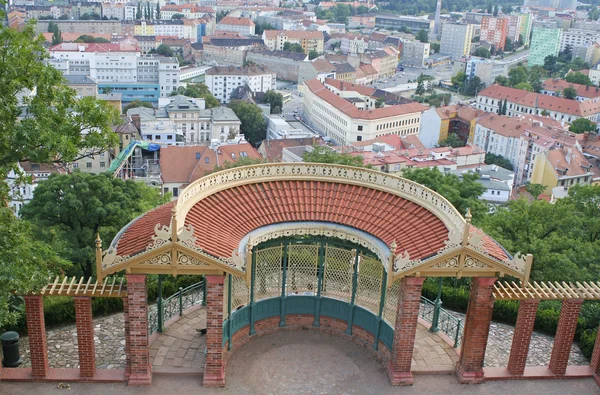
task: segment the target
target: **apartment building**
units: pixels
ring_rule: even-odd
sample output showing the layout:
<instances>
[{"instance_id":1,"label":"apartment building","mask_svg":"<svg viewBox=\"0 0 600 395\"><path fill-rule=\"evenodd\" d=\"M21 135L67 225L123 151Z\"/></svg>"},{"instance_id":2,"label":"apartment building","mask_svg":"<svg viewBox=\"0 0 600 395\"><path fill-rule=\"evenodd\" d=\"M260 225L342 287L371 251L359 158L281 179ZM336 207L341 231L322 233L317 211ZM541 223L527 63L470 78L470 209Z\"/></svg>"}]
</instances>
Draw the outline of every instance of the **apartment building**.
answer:
<instances>
[{"instance_id":1,"label":"apartment building","mask_svg":"<svg viewBox=\"0 0 600 395\"><path fill-rule=\"evenodd\" d=\"M422 43L419 41L404 41L401 59L401 63L406 66L410 66L422 68L425 66L425 60L429 57L430 53L430 43Z\"/></svg>"},{"instance_id":2,"label":"apartment building","mask_svg":"<svg viewBox=\"0 0 600 395\"><path fill-rule=\"evenodd\" d=\"M507 18L503 17L495 17L483 16L481 24L480 37L480 41L484 41L495 46L497 48L503 50L505 46L506 40L508 33L508 22Z\"/></svg>"},{"instance_id":3,"label":"apartment building","mask_svg":"<svg viewBox=\"0 0 600 395\"><path fill-rule=\"evenodd\" d=\"M494 84L480 92L477 96L475 106L478 108L488 112L497 112L501 102L507 100L507 116L530 115L546 115L560 122L570 123L579 118L586 118L597 123L600 119L600 102L595 100L577 101L506 87Z\"/></svg>"},{"instance_id":4,"label":"apartment building","mask_svg":"<svg viewBox=\"0 0 600 395\"><path fill-rule=\"evenodd\" d=\"M400 28L405 27L411 30L412 33L416 33L423 29L429 33L433 28L434 20L430 20L425 18L406 16L391 16L379 15L375 17L375 26L379 27L399 29Z\"/></svg>"},{"instance_id":5,"label":"apartment building","mask_svg":"<svg viewBox=\"0 0 600 395\"><path fill-rule=\"evenodd\" d=\"M576 100L580 101L591 100L595 99L600 100L600 88L594 86L590 86L579 84L570 83L564 80L550 78L542 82L542 89L539 93L552 96L564 96L563 91L567 88L573 87L577 93Z\"/></svg>"},{"instance_id":6,"label":"apartment building","mask_svg":"<svg viewBox=\"0 0 600 395\"><path fill-rule=\"evenodd\" d=\"M443 26L440 45L440 53L451 56L452 59L459 59L464 56L468 56L471 51L471 42L473 37L475 25L469 24L445 23Z\"/></svg>"},{"instance_id":7,"label":"apartment building","mask_svg":"<svg viewBox=\"0 0 600 395\"><path fill-rule=\"evenodd\" d=\"M302 103L302 111L308 123L316 129L336 142L345 145L354 142L372 139L387 134L395 134L400 136L415 135L419 133L422 112L427 108L422 105L405 99L401 101L384 99L386 104L381 108L376 107L377 100L381 92L368 87L348 83L333 79L325 79L323 83L317 79L312 79L304 83Z\"/></svg>"},{"instance_id":8,"label":"apartment building","mask_svg":"<svg viewBox=\"0 0 600 395\"><path fill-rule=\"evenodd\" d=\"M160 19L165 20L172 20L173 15L179 14L183 15L186 19L197 19L202 17L208 14L215 14L215 10L211 7L204 7L198 6L194 4L176 4L172 3L164 5L160 9Z\"/></svg>"},{"instance_id":9,"label":"apartment building","mask_svg":"<svg viewBox=\"0 0 600 395\"><path fill-rule=\"evenodd\" d=\"M544 65L544 61L547 56L551 55L555 56L559 54L563 30L562 28L535 26L533 30L530 48L530 52L528 58L528 65L532 66L536 65L540 66Z\"/></svg>"},{"instance_id":10,"label":"apartment building","mask_svg":"<svg viewBox=\"0 0 600 395\"><path fill-rule=\"evenodd\" d=\"M564 51L568 45L572 49L576 47L588 46L594 43L600 39L600 31L595 31L572 29L567 29L562 32L562 36L560 42L560 51Z\"/></svg>"},{"instance_id":11,"label":"apartment building","mask_svg":"<svg viewBox=\"0 0 600 395\"><path fill-rule=\"evenodd\" d=\"M216 26L216 31L226 31L237 32L245 36L251 36L255 34L255 25L253 21L249 18L237 17L233 17L227 16L220 20L220 21Z\"/></svg>"},{"instance_id":12,"label":"apartment building","mask_svg":"<svg viewBox=\"0 0 600 395\"><path fill-rule=\"evenodd\" d=\"M477 119L485 114L485 112L474 107L460 104L456 104L437 108L432 107L425 111L422 116L419 138L426 148L434 148L439 142L448 138L449 134L454 133L465 143L473 144L475 128Z\"/></svg>"},{"instance_id":13,"label":"apartment building","mask_svg":"<svg viewBox=\"0 0 600 395\"><path fill-rule=\"evenodd\" d=\"M262 37L265 45L271 50L283 50L284 45L286 42L297 43L301 45L305 53L308 53L313 50L319 53L324 53L324 36L322 31L293 31L271 30L264 30Z\"/></svg>"},{"instance_id":14,"label":"apartment building","mask_svg":"<svg viewBox=\"0 0 600 395\"><path fill-rule=\"evenodd\" d=\"M595 175L592 164L577 147L567 147L559 148L543 152L537 155L533 163L533 169L531 179L532 183L540 184L546 187L544 193L548 195L552 196L553 200L567 196L569 188L574 185L590 185Z\"/></svg>"},{"instance_id":15,"label":"apartment building","mask_svg":"<svg viewBox=\"0 0 600 395\"><path fill-rule=\"evenodd\" d=\"M276 89L276 73L263 66L254 65L245 67L224 67L218 66L207 70L205 83L212 94L222 103L228 103L231 97L231 93L237 88L247 85L253 93L261 92L266 93L267 91Z\"/></svg>"}]
</instances>

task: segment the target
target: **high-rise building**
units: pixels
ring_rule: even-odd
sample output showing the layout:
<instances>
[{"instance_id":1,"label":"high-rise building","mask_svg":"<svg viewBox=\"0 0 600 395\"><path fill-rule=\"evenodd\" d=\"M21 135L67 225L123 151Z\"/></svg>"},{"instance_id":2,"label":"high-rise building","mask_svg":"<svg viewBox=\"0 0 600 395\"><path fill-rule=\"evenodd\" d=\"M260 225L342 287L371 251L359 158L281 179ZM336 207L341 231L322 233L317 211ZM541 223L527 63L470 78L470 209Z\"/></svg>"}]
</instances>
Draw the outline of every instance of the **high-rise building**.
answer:
<instances>
[{"instance_id":1,"label":"high-rise building","mask_svg":"<svg viewBox=\"0 0 600 395\"><path fill-rule=\"evenodd\" d=\"M561 28L541 27L536 26L533 29L530 51L528 58L528 66L543 65L546 57L550 55L558 55L560 49L560 45L563 32Z\"/></svg>"},{"instance_id":2,"label":"high-rise building","mask_svg":"<svg viewBox=\"0 0 600 395\"><path fill-rule=\"evenodd\" d=\"M490 17L486 16L482 18L480 40L494 45L498 49L504 49L508 32L508 21L506 17Z\"/></svg>"},{"instance_id":3,"label":"high-rise building","mask_svg":"<svg viewBox=\"0 0 600 395\"><path fill-rule=\"evenodd\" d=\"M440 20L441 8L441 0L438 0L437 2L435 18L433 35L436 40L440 38L441 30Z\"/></svg>"},{"instance_id":4,"label":"high-rise building","mask_svg":"<svg viewBox=\"0 0 600 395\"><path fill-rule=\"evenodd\" d=\"M521 22L520 33L522 37L524 45L528 46L530 44L530 40L533 20L533 17L531 13L521 14Z\"/></svg>"},{"instance_id":5,"label":"high-rise building","mask_svg":"<svg viewBox=\"0 0 600 395\"><path fill-rule=\"evenodd\" d=\"M523 15L517 14L515 15L510 15L506 16L508 27L507 34L507 38L514 42L518 41L521 34L521 27Z\"/></svg>"},{"instance_id":6,"label":"high-rise building","mask_svg":"<svg viewBox=\"0 0 600 395\"><path fill-rule=\"evenodd\" d=\"M401 63L406 66L411 66L420 68L424 67L425 61L429 56L430 52L430 43L422 43L419 41L403 41L403 48L401 60Z\"/></svg>"},{"instance_id":7,"label":"high-rise building","mask_svg":"<svg viewBox=\"0 0 600 395\"><path fill-rule=\"evenodd\" d=\"M560 51L564 51L568 45L572 50L576 47L587 46L592 44L599 40L600 40L600 31L590 31L574 29L569 29L563 31L560 44Z\"/></svg>"},{"instance_id":8,"label":"high-rise building","mask_svg":"<svg viewBox=\"0 0 600 395\"><path fill-rule=\"evenodd\" d=\"M445 23L442 31L440 47L440 53L443 54L450 55L454 59L458 59L469 54L471 49L471 43L474 31L474 25L470 24L461 24Z\"/></svg>"}]
</instances>

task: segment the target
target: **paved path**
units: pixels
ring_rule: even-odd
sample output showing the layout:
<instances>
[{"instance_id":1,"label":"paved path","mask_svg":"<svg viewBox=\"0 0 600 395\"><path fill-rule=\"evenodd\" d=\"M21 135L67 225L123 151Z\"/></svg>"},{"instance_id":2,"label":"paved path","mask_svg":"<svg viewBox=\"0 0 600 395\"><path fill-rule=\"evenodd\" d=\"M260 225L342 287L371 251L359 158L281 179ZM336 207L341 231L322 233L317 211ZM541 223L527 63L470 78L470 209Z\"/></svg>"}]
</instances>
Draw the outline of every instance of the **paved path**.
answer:
<instances>
[{"instance_id":1,"label":"paved path","mask_svg":"<svg viewBox=\"0 0 600 395\"><path fill-rule=\"evenodd\" d=\"M354 394L457 395L483 395L528 394L561 395L568 394L587 395L598 394L599 388L592 379L555 381L515 381L491 382L478 385L460 385L454 375L416 375L414 387L391 387L380 363L365 349L344 339L311 331L291 332L283 331L258 338L240 348L232 357L227 369L227 385L225 389L203 389L199 378L194 376L154 376L152 387L128 387L123 384L94 384L72 383L69 390L57 388L57 383L0 383L0 392L13 395L28 395L33 394L56 395L72 394L101 395L111 394L136 395L192 394L196 393L209 394L253 395L274 394L280 395L295 394Z\"/></svg>"}]
</instances>

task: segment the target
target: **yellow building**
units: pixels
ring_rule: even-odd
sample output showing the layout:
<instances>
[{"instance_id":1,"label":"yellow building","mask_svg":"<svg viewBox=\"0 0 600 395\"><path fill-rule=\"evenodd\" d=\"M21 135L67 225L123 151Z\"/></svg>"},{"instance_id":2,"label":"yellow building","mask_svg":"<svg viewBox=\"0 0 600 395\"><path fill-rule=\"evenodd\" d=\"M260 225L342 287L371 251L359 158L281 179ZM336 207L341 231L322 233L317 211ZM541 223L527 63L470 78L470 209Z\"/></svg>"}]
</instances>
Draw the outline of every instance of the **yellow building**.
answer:
<instances>
[{"instance_id":1,"label":"yellow building","mask_svg":"<svg viewBox=\"0 0 600 395\"><path fill-rule=\"evenodd\" d=\"M426 132L431 135L423 138L422 139L427 146L446 139L448 138L449 134L454 133L463 141L473 144L475 130L477 119L485 114L484 111L465 105L458 104L436 108L431 108L423 113L422 124L427 126Z\"/></svg>"},{"instance_id":2,"label":"yellow building","mask_svg":"<svg viewBox=\"0 0 600 395\"><path fill-rule=\"evenodd\" d=\"M580 185L591 184L594 174L592 171L592 166L582 153L575 148L561 148L538 154L535 159L532 172L531 183L544 185L546 188L544 193L555 198L563 197L567 194L568 188L574 185Z\"/></svg>"}]
</instances>

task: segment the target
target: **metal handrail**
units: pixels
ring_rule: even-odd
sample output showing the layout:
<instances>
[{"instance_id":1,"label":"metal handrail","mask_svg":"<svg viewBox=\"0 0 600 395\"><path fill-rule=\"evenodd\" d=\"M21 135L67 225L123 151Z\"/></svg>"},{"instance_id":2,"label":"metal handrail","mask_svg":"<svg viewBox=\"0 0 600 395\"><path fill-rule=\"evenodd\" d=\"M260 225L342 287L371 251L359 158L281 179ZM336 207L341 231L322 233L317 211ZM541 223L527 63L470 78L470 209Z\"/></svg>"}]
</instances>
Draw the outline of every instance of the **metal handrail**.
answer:
<instances>
[{"instance_id":1,"label":"metal handrail","mask_svg":"<svg viewBox=\"0 0 600 395\"><path fill-rule=\"evenodd\" d=\"M462 320L456 317L448 311L438 306L439 311L438 315L439 319L438 324L438 329L448 336L449 338L454 340L453 348L459 345L462 338L463 328ZM432 324L435 313L436 304L432 301L422 296L421 299L419 315L422 319Z\"/></svg>"},{"instance_id":2,"label":"metal handrail","mask_svg":"<svg viewBox=\"0 0 600 395\"><path fill-rule=\"evenodd\" d=\"M178 292L168 297L156 302L158 304L148 307L148 333L161 332L165 328L160 328L167 321L176 315L182 316L184 311L189 308L199 304L204 304L205 298L205 291L204 282L200 281L185 288L179 288Z\"/></svg>"}]
</instances>

